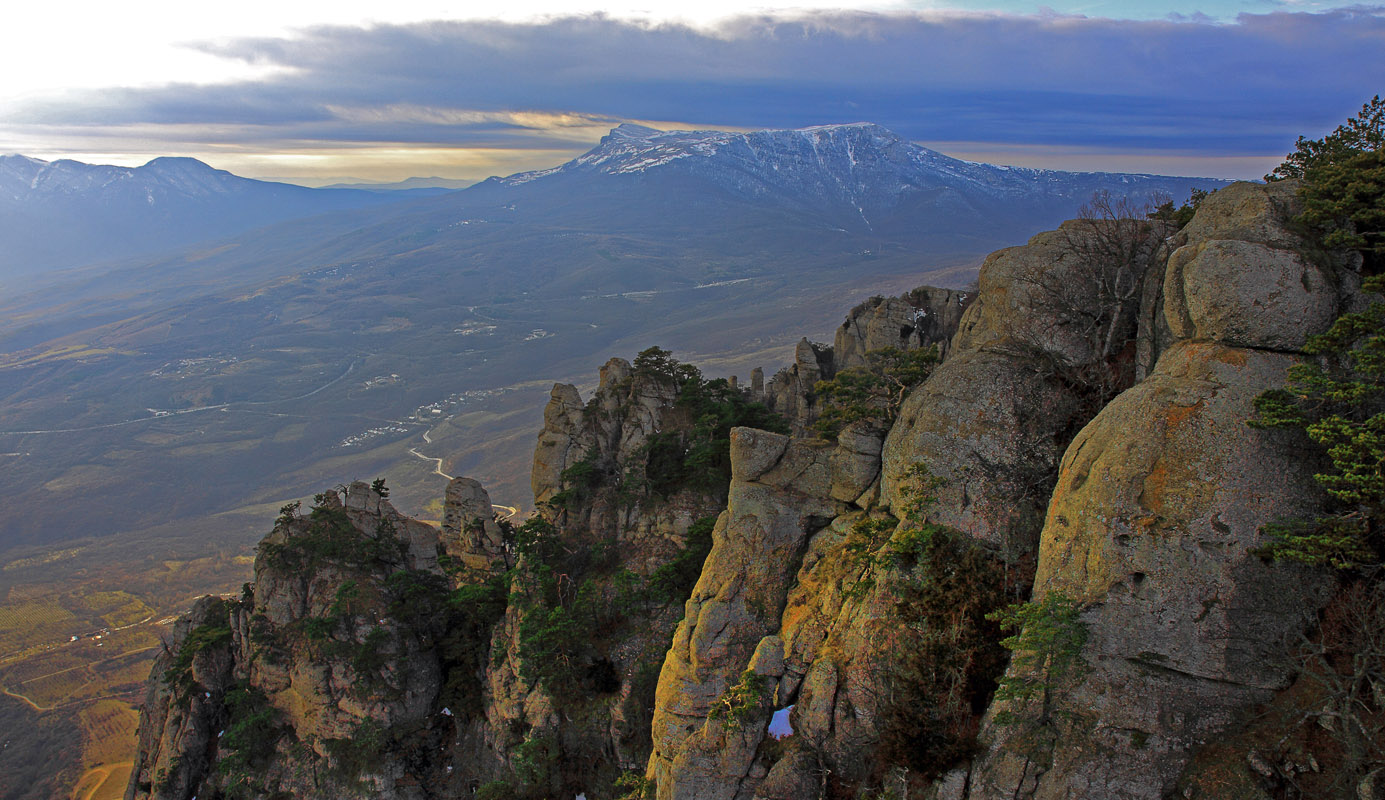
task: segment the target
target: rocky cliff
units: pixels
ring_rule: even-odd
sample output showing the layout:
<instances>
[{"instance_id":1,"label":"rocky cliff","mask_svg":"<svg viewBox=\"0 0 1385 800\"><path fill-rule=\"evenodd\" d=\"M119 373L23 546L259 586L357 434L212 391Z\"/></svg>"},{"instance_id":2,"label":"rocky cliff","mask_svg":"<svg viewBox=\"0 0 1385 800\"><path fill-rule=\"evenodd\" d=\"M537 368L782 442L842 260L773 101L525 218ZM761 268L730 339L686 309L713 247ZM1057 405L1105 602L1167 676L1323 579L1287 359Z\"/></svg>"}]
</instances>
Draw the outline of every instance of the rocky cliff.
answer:
<instances>
[{"instance_id":1,"label":"rocky cliff","mask_svg":"<svg viewBox=\"0 0 1385 800\"><path fill-rule=\"evenodd\" d=\"M605 365L597 393L585 403L571 385L553 388L531 478L541 512L521 526L496 517L481 486L461 478L448 487L442 530L397 515L377 485L326 493L307 514L288 508L261 548L254 582L239 601L205 599L179 625L151 680L130 797L313 796L783 800L820 797L1039 798L1291 797L1294 770L1331 770L1331 748L1267 751L1257 720L1297 692L1284 642L1312 636L1337 587L1325 572L1261 558L1267 523L1312 516L1324 502L1300 437L1247 427L1253 399L1305 360L1305 343L1343 311L1361 308L1359 263L1309 247L1290 223L1297 202L1292 184L1236 184L1209 197L1182 231L1149 220L1080 219L987 259L975 293L928 289L854 308L830 347L801 342L793 364L766 383L757 371L748 389L712 380L656 349ZM889 412L816 438L820 381L870 372L875 353L935 348L942 358Z\"/></svg>"}]
</instances>

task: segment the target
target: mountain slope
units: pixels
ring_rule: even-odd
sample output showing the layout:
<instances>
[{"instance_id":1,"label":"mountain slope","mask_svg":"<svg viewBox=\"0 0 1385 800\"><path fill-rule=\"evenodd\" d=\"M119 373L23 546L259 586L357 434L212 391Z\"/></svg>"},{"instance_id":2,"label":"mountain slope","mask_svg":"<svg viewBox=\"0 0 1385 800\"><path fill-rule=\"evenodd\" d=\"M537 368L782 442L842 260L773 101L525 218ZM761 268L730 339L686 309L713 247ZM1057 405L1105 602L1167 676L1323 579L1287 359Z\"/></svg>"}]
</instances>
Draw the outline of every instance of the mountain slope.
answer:
<instances>
[{"instance_id":1,"label":"mountain slope","mask_svg":"<svg viewBox=\"0 0 1385 800\"><path fill-rule=\"evenodd\" d=\"M82 531L81 510L47 501L53 491L91 473L106 476L85 490L112 498L111 532L161 524L183 514L238 506L249 494L267 503L315 486L309 463L348 454L336 445L385 420L399 420L459 391L490 391L514 384L516 373L550 379L580 376L610 354L677 342L684 352L709 354L792 347L798 332L828 331L833 323L824 298L861 298L868 287L904 288L925 279L959 287L982 252L1020 242L1036 230L1073 213L1094 188L1183 195L1194 179L1017 170L961 162L913 145L874 125L756 133L667 132L621 125L587 154L551 170L493 179L454 194L285 222L161 257L80 271L43 291L0 299L0 452L25 453L2 464L18 502L36 509L0 524L0 545L50 541L54 531ZM55 197L84 196L91 186L165 210L174 195L205 201L267 187L297 198L300 189L243 181L190 161L157 161L140 170L86 169L10 159L4 168ZM252 466L287 437L291 417L258 414L273 400L275 414L310 413L311 441L295 442L277 463L299 477L268 480ZM208 463L195 448L172 450L147 444L173 431L237 447L235 457ZM519 479L482 474L508 503L524 503ZM363 392L358 380L392 373L400 380ZM520 419L471 440L516 435ZM138 174L159 176L160 191L141 189ZM524 448L510 438L512 453L490 463L515 463ZM352 369L370 374L326 385ZM413 423L391 441L419 435ZM388 465L378 455L362 476Z\"/></svg>"},{"instance_id":2,"label":"mountain slope","mask_svg":"<svg viewBox=\"0 0 1385 800\"><path fill-rule=\"evenodd\" d=\"M0 156L0 243L0 278L160 251L237 233L271 223L328 212L392 202L401 198L354 190L323 190L242 178L190 158L157 158L138 168L86 164L68 159L49 162L18 155Z\"/></svg>"},{"instance_id":3,"label":"mountain slope","mask_svg":"<svg viewBox=\"0 0 1385 800\"><path fill-rule=\"evenodd\" d=\"M962 161L912 143L878 125L861 123L740 134L717 131L660 131L627 123L614 129L590 152L556 168L491 179L452 199L461 205L486 196L528 204L531 215L542 210L575 212L575 186L610 185L627 192L648 192L657 187L675 196L679 189L803 215L855 232L906 234L958 232L958 226L1014 228L1057 223L1098 190L1145 199L1157 194L1182 199L1192 186L1221 186L1226 181L1112 173L1078 173L999 166ZM634 219L652 218L633 207Z\"/></svg>"}]
</instances>

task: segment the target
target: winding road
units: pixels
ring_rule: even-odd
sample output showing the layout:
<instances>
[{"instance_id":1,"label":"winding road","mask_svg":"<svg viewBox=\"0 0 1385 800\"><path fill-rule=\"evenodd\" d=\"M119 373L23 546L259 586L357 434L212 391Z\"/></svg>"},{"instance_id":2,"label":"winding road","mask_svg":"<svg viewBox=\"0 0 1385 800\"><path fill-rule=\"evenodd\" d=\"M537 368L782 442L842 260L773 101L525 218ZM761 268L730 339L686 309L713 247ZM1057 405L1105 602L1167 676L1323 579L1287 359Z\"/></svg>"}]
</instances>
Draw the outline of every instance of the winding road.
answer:
<instances>
[{"instance_id":1,"label":"winding road","mask_svg":"<svg viewBox=\"0 0 1385 800\"><path fill-rule=\"evenodd\" d=\"M443 459L439 457L431 457L422 453L416 448L410 447L408 452L418 458L434 463L434 473L450 481L454 477L442 471ZM511 519L519 513L519 509L516 507L492 503L493 509L505 511L504 515L498 518L507 520ZM421 434L425 444L431 444L432 440L427 429Z\"/></svg>"}]
</instances>

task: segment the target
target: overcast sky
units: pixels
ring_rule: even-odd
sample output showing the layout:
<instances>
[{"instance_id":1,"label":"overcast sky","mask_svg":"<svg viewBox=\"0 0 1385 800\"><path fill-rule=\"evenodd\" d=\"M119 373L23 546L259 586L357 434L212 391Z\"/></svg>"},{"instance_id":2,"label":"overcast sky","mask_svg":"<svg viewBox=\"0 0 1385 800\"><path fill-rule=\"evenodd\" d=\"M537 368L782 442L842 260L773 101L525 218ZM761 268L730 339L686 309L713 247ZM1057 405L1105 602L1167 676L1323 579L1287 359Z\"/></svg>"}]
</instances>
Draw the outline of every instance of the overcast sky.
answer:
<instances>
[{"instance_id":1,"label":"overcast sky","mask_svg":"<svg viewBox=\"0 0 1385 800\"><path fill-rule=\"evenodd\" d=\"M1257 178L1280 160L1300 133L1320 137L1385 87L1385 7L1242 0L1059 3L1044 8L1020 2L810 2L753 8L723 0L597 7L544 0L509 2L503 17L464 3L408 0L322 3L246 0L231 4L172 2L79 3L59 1L7 9L0 44L0 152L134 165L160 155L190 155L243 175L329 181L347 177L391 181L417 174L472 179L556 164L590 147L611 126L629 120L664 128L759 129L871 120L955 156L1007 164Z\"/></svg>"}]
</instances>

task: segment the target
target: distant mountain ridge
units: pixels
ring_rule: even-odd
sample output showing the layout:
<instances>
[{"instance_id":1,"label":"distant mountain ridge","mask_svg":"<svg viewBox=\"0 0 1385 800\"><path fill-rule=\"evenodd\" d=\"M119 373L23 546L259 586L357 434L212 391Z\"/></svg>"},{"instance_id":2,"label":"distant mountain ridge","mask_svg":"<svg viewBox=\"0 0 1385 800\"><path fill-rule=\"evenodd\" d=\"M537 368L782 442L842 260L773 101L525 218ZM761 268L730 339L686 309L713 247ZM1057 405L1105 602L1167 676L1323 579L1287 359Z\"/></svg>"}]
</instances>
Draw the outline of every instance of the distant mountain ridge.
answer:
<instances>
[{"instance_id":1,"label":"distant mountain ridge","mask_svg":"<svg viewBox=\"0 0 1385 800\"><path fill-rule=\"evenodd\" d=\"M931 223L918 214L940 215L951 224L963 217L972 219L1037 215L1046 224L1055 224L1100 189L1141 199L1159 195L1182 201L1191 187L1216 188L1230 183L1221 179L1096 172L1074 172L993 165L956 159L906 140L872 122L743 133L716 131L663 131L628 123L615 128L591 151L558 167L491 179L481 185L511 187L610 176L662 178L680 177L706 183L732 195L762 203L772 200L787 208L829 214L871 230Z\"/></svg>"},{"instance_id":2,"label":"distant mountain ridge","mask_svg":"<svg viewBox=\"0 0 1385 800\"><path fill-rule=\"evenodd\" d=\"M379 183L356 180L336 182L318 187L326 189L356 189L375 192L411 193L417 196L428 194L439 194L466 188L477 182L472 180L443 178L435 176L429 177L414 176L400 181Z\"/></svg>"},{"instance_id":3,"label":"distant mountain ridge","mask_svg":"<svg viewBox=\"0 0 1385 800\"><path fill-rule=\"evenodd\" d=\"M388 212L379 219L410 224L462 212L488 219L637 230L724 225L776 227L790 220L817 229L913 240L927 239L937 252L983 252L1058 223L1098 190L1137 197L1167 196L1180 201L1191 188L1215 189L1229 182L1217 179L1092 172L1080 173L990 165L956 159L908 141L879 125L863 123L741 133L718 131L664 131L627 123L612 129L591 151L556 167L495 177L453 193L421 187L435 179L400 182L398 192L369 188L315 188L243 178L191 158L163 157L133 168L61 160L49 162L20 155L0 156L0 278L168 251L318 214L415 200L403 217Z\"/></svg>"},{"instance_id":4,"label":"distant mountain ridge","mask_svg":"<svg viewBox=\"0 0 1385 800\"><path fill-rule=\"evenodd\" d=\"M319 189L242 178L192 158L160 157L136 168L93 164L64 159L50 162L20 155L0 155L0 261L0 277L14 276L155 252L239 233L256 227L302 217L393 202L401 198L357 190Z\"/></svg>"}]
</instances>

